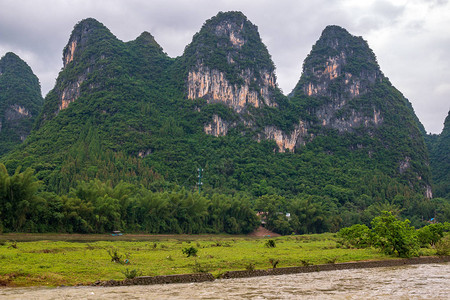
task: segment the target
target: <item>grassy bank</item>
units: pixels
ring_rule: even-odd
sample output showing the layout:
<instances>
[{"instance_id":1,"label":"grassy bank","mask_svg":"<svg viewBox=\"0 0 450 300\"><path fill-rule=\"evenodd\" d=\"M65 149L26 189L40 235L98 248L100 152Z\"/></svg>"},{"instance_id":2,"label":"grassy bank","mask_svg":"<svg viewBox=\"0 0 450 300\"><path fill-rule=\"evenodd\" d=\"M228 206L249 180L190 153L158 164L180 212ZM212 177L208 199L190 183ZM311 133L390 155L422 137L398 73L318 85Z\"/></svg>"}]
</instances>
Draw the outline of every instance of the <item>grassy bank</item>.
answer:
<instances>
[{"instance_id":1,"label":"grassy bank","mask_svg":"<svg viewBox=\"0 0 450 300\"><path fill-rule=\"evenodd\" d=\"M238 236L223 236L219 235L193 236L188 235L176 236L133 236L125 235L121 237L99 236L94 240L92 235L83 236L59 235L59 242L56 235L47 235L45 240L33 241L33 235L0 235L0 285L17 286L31 286L36 285L47 286L70 285L93 282L97 280L124 279L126 271L138 270L143 275L163 275L202 272L208 271L216 276L228 270L243 270L247 268L264 269L271 268L274 261L279 261L277 267L299 266L303 265L391 258L374 249L343 249L333 234L290 236L270 239L275 242L275 247L267 247L268 238L254 238ZM188 257L181 250L192 247L198 249L197 257ZM111 254L117 252L122 263L112 262ZM434 251L425 249L424 254L432 255ZM13 237L18 242L11 242ZM123 263L127 259L129 263Z\"/></svg>"}]
</instances>

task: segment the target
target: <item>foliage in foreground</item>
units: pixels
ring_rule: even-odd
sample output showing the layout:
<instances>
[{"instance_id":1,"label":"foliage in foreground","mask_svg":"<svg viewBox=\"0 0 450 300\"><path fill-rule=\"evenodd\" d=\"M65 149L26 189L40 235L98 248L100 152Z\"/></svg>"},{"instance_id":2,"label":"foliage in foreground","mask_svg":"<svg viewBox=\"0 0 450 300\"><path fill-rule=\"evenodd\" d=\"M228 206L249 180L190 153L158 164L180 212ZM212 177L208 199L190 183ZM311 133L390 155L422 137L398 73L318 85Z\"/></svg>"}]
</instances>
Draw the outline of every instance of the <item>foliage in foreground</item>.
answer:
<instances>
[{"instance_id":1,"label":"foliage in foreground","mask_svg":"<svg viewBox=\"0 0 450 300\"><path fill-rule=\"evenodd\" d=\"M196 235L169 237L154 236L145 241L135 241L135 237L129 237L129 241L116 240L112 241L83 242L37 241L17 242L17 248L9 247L11 243L7 242L0 246L0 281L4 281L7 285L27 286L34 285L73 285L111 279L122 280L127 272L138 270L144 276L179 274L207 271L215 275L231 270L260 269L273 268L275 262L277 268L302 265L303 261L309 264L323 264L336 257L338 262L374 259L387 259L386 255L374 249L346 249L337 247L336 238L331 234L274 237L276 248L268 248L264 246L266 239L231 236L194 236ZM129 254L129 264L113 263L107 249L116 248L119 254ZM181 250L192 246L194 243L200 254L196 257L186 257ZM6 239L7 235L0 235L0 239ZM157 241L155 248L153 241Z\"/></svg>"},{"instance_id":2,"label":"foliage in foreground","mask_svg":"<svg viewBox=\"0 0 450 300\"><path fill-rule=\"evenodd\" d=\"M176 188L170 192L153 192L145 188L122 182L113 187L109 182L103 183L96 179L89 182L81 182L66 195L60 196L53 193L39 192L41 182L36 180L30 168L21 173L19 168L11 177L4 166L0 163L0 231L11 232L37 232L102 233L117 230L153 233L223 233L240 234L250 232L256 228L259 223L257 216L251 208L248 199L240 197L226 197L217 194L209 195L203 195L180 188Z\"/></svg>"},{"instance_id":3,"label":"foliage in foreground","mask_svg":"<svg viewBox=\"0 0 450 300\"><path fill-rule=\"evenodd\" d=\"M446 231L450 231L450 223L441 223L428 225L418 230L411 226L409 220L401 221L390 212L383 211L381 215L374 218L371 223L372 227L370 230L366 225L361 225L357 224L350 227L341 229L337 235L347 244L357 248L364 248L372 246L378 248L388 255L397 255L401 257L409 257L417 255L420 247L428 247L436 245L441 241Z\"/></svg>"},{"instance_id":4,"label":"foliage in foreground","mask_svg":"<svg viewBox=\"0 0 450 300\"><path fill-rule=\"evenodd\" d=\"M89 181L80 181L66 194L60 195L46 191L44 183L36 179L33 170L29 168L22 172L19 167L11 176L4 165L0 163L0 232L50 232L73 233L103 233L118 230L127 232L166 233L215 233L246 234L255 229L260 223L255 211L263 212L267 228L283 235L312 233L335 232L341 228L356 223L370 224L370 220L384 210L401 211L400 205L380 202L367 206L372 200L368 197L354 198L351 192L327 186L325 190L346 199L367 207L364 211L358 213L338 212L348 206L329 196L313 196L302 193L288 198L267 192L257 197L247 193L239 192L224 194L209 190L200 194L176 185L170 185L164 188L152 189L125 182L120 182L114 185L110 181L104 182L97 179ZM417 198L419 207L410 207L408 214L414 214L414 211L424 211L429 215L437 213L439 220L450 219L450 204L444 199L421 201ZM429 234L424 233L419 238L422 245ZM405 202L407 198L395 197ZM437 228L432 234L440 234ZM431 237L434 244L437 237ZM444 208L438 212L437 207ZM290 218L285 214L289 212Z\"/></svg>"},{"instance_id":5,"label":"foliage in foreground","mask_svg":"<svg viewBox=\"0 0 450 300\"><path fill-rule=\"evenodd\" d=\"M389 255L396 254L401 257L410 257L418 254L419 246L417 235L414 227L410 226L410 220L401 221L399 220L389 212L383 212L381 215L373 219L372 223L373 239L373 245L378 248L379 248L385 253Z\"/></svg>"}]
</instances>

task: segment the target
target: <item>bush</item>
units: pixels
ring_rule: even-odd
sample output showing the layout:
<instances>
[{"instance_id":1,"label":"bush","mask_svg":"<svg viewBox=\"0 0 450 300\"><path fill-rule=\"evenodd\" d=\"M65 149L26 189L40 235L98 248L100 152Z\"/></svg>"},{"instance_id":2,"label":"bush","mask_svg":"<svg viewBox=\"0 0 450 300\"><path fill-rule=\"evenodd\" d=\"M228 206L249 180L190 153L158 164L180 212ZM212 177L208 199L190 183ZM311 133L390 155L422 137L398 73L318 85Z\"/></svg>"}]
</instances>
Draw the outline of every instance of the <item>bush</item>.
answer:
<instances>
[{"instance_id":1,"label":"bush","mask_svg":"<svg viewBox=\"0 0 450 300\"><path fill-rule=\"evenodd\" d=\"M417 255L419 248L417 233L414 227L410 226L410 220L401 221L396 218L392 213L384 211L380 216L374 218L371 223L373 232L373 245L381 249L385 253L389 255L396 254L401 257L409 257Z\"/></svg>"},{"instance_id":2,"label":"bush","mask_svg":"<svg viewBox=\"0 0 450 300\"><path fill-rule=\"evenodd\" d=\"M445 222L447 223L442 223L432 224L425 226L417 230L419 242L423 247L436 245L442 238L444 236L444 232L449 231L450 229L449 223Z\"/></svg>"},{"instance_id":3,"label":"bush","mask_svg":"<svg viewBox=\"0 0 450 300\"><path fill-rule=\"evenodd\" d=\"M276 260L271 258L270 260L269 258L269 263L273 266L271 267L275 269L277 266L279 262L279 260Z\"/></svg>"},{"instance_id":4,"label":"bush","mask_svg":"<svg viewBox=\"0 0 450 300\"><path fill-rule=\"evenodd\" d=\"M338 237L342 239L345 243L342 244L348 244L354 247L359 248L364 248L370 246L372 242L372 232L366 225L356 224L350 227L342 228L338 233Z\"/></svg>"},{"instance_id":5,"label":"bush","mask_svg":"<svg viewBox=\"0 0 450 300\"><path fill-rule=\"evenodd\" d=\"M110 255L111 259L112 262L121 263L122 263L122 259L123 255L119 254L119 252L116 248L112 248L107 250L109 255Z\"/></svg>"},{"instance_id":6,"label":"bush","mask_svg":"<svg viewBox=\"0 0 450 300\"><path fill-rule=\"evenodd\" d=\"M275 248L276 246L276 244L274 240L268 240L267 242L266 240L265 246L269 248Z\"/></svg>"},{"instance_id":7,"label":"bush","mask_svg":"<svg viewBox=\"0 0 450 300\"><path fill-rule=\"evenodd\" d=\"M255 270L255 266L254 263L248 263L245 268L246 268L247 271L253 271Z\"/></svg>"},{"instance_id":8,"label":"bush","mask_svg":"<svg viewBox=\"0 0 450 300\"><path fill-rule=\"evenodd\" d=\"M440 256L450 255L450 235L447 235L447 236L443 238L438 242L437 242L435 246L436 254Z\"/></svg>"},{"instance_id":9,"label":"bush","mask_svg":"<svg viewBox=\"0 0 450 300\"><path fill-rule=\"evenodd\" d=\"M191 247L187 247L182 249L182 253L187 255L187 257L194 256L192 257L196 257L197 255L198 249L192 246Z\"/></svg>"},{"instance_id":10,"label":"bush","mask_svg":"<svg viewBox=\"0 0 450 300\"><path fill-rule=\"evenodd\" d=\"M200 264L198 261L195 261L195 263L193 267L193 272L196 273L207 273L208 271L208 269Z\"/></svg>"}]
</instances>

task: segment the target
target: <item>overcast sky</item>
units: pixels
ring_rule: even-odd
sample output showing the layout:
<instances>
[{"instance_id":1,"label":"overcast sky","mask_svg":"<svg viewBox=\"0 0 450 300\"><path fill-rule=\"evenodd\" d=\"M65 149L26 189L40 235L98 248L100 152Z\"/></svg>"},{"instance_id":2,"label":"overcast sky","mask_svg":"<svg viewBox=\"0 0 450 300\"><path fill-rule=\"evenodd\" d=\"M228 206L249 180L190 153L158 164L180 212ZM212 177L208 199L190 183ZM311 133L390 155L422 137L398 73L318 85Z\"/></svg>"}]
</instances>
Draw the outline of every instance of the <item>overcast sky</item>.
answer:
<instances>
[{"instance_id":1,"label":"overcast sky","mask_svg":"<svg viewBox=\"0 0 450 300\"><path fill-rule=\"evenodd\" d=\"M344 27L352 34L363 37L375 53L382 70L391 81L411 102L416 113L428 132L440 134L450 106L450 0L301 0L146 0L0 0L0 58L7 52L14 52L28 63L40 80L44 97L53 86L62 65L62 51L75 24L85 18L92 17L103 23L122 41L134 40L142 31L149 31L171 57L179 56L205 21L221 11L239 10L243 12L258 28L263 41L267 46L277 69L278 84L286 95L293 89L301 74L302 63L325 27L332 24Z\"/></svg>"}]
</instances>

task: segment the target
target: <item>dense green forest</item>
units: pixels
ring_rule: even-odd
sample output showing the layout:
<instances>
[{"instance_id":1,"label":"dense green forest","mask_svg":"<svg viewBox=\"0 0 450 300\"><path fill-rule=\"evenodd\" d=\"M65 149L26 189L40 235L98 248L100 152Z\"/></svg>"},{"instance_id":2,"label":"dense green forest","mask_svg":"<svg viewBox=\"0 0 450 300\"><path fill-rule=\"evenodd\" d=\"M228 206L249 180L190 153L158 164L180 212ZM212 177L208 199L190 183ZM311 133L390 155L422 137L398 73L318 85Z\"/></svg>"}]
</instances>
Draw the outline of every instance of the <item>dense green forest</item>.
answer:
<instances>
[{"instance_id":1,"label":"dense green forest","mask_svg":"<svg viewBox=\"0 0 450 300\"><path fill-rule=\"evenodd\" d=\"M104 25L93 19L86 19L76 25L63 52L64 66L53 89L48 93L33 131L24 142L1 157L0 206L1 227L3 231L56 232L106 232L112 230L157 233L247 233L259 225L256 211L266 213L268 228L284 234L334 231L358 223L370 225L370 221L382 211L391 211L420 227L433 217L441 222L450 221L450 200L447 193L430 200L425 193L432 181L423 134L424 130L407 99L381 73L375 56L365 41L336 26L327 27L305 61L302 77L290 97L283 95L276 85L269 86L267 94L272 104L256 107L248 103L238 110L207 95L196 99L187 99L188 74L201 66L222 74L233 92L243 86L261 99L267 79L260 74L270 74L276 69L254 25L241 12L220 13L206 22L180 57L170 59L149 33L143 33L136 40L125 43L117 39ZM299 125L303 124L306 133L291 151L281 151L275 140L263 136L268 125L290 136ZM226 134L218 136L206 134L204 128L217 115L229 126ZM329 58L345 53L345 59L338 65L336 78L328 79ZM310 83L325 88L313 96L304 91ZM203 169L202 192L198 193L198 167ZM353 97L349 91L358 85L360 93Z\"/></svg>"},{"instance_id":2,"label":"dense green forest","mask_svg":"<svg viewBox=\"0 0 450 300\"><path fill-rule=\"evenodd\" d=\"M8 52L0 60L0 155L4 154L11 150L17 145L21 143L31 131L34 122L40 111L44 101L41 95L41 91L38 78L34 75L30 67L14 53Z\"/></svg>"},{"instance_id":3,"label":"dense green forest","mask_svg":"<svg viewBox=\"0 0 450 300\"><path fill-rule=\"evenodd\" d=\"M438 135L428 135L426 138L428 148L430 152L430 165L432 170L433 188L435 196L450 199L450 110L444 122L443 131Z\"/></svg>"}]
</instances>

